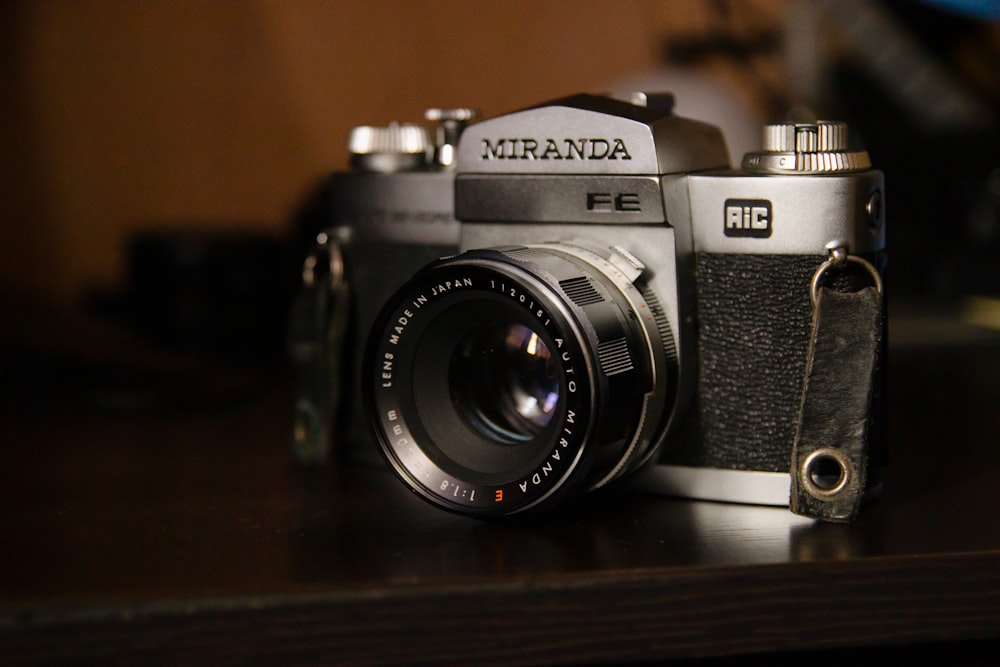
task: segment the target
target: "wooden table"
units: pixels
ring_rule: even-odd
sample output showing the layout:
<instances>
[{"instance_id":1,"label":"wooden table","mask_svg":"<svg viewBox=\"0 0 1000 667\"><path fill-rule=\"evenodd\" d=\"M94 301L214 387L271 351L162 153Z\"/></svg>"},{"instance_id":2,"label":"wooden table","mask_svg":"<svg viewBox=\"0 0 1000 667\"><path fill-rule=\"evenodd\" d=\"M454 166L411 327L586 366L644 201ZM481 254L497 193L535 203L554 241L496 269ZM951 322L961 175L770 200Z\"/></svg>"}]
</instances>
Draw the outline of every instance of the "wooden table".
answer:
<instances>
[{"instance_id":1,"label":"wooden table","mask_svg":"<svg viewBox=\"0 0 1000 667\"><path fill-rule=\"evenodd\" d=\"M594 494L566 513L527 521L481 522L437 511L405 490L381 465L341 464L319 472L296 468L287 449L291 397L282 381L241 401L95 411L61 399L0 411L0 664L237 664L566 663L704 658L787 652L817 664L838 664L858 653L946 657L952 665L976 650L997 651L1000 622L1000 340L946 317L908 315L893 318L888 401L892 466L885 494L852 525L812 524L781 509L694 502L616 491Z\"/></svg>"}]
</instances>

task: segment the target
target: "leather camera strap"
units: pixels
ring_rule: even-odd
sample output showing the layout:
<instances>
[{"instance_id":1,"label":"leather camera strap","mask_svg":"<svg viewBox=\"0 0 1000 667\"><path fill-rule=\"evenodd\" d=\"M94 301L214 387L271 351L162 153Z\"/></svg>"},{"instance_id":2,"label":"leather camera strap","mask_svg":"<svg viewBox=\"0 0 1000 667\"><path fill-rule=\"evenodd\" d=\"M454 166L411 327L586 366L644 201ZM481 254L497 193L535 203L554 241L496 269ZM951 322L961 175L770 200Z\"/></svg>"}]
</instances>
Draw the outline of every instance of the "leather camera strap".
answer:
<instances>
[{"instance_id":1,"label":"leather camera strap","mask_svg":"<svg viewBox=\"0 0 1000 667\"><path fill-rule=\"evenodd\" d=\"M844 249L838 247L816 273L812 285L813 310L812 329L796 436L791 457L790 507L794 513L822 520L843 522L855 519L866 488L872 400L883 327L883 304L881 279L877 270L864 259L848 255ZM867 282L875 284L853 291L839 291L826 285L831 274L860 268L868 270Z\"/></svg>"}]
</instances>

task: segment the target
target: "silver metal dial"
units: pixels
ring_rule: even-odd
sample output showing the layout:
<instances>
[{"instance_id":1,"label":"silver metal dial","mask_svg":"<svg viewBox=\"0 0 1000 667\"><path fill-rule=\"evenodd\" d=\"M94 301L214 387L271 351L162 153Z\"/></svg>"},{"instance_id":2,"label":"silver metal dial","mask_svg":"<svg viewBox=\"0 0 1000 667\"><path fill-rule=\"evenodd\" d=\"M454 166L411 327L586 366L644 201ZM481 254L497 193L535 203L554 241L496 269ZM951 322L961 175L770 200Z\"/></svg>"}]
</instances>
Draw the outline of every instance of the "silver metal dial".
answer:
<instances>
[{"instance_id":1,"label":"silver metal dial","mask_svg":"<svg viewBox=\"0 0 1000 667\"><path fill-rule=\"evenodd\" d=\"M385 127L361 126L352 129L349 139L349 150L352 156L352 163L357 167L366 171L391 172L415 168L426 163L433 144L428 129L419 125L391 123Z\"/></svg>"},{"instance_id":2,"label":"silver metal dial","mask_svg":"<svg viewBox=\"0 0 1000 667\"><path fill-rule=\"evenodd\" d=\"M846 123L835 121L818 121L814 123L786 123L769 125L764 128L763 151L748 153L743 160L743 169L752 173L775 174L832 174L866 170L872 166L867 151L848 151L848 127Z\"/></svg>"}]
</instances>

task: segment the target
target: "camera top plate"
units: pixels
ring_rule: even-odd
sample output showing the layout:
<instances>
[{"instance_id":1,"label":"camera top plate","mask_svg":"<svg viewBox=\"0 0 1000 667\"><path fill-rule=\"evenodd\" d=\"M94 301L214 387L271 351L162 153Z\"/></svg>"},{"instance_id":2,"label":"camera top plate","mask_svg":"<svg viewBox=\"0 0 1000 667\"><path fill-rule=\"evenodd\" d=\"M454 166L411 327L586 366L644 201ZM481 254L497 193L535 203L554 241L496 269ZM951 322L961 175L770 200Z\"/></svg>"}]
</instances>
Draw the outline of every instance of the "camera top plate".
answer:
<instances>
[{"instance_id":1,"label":"camera top plate","mask_svg":"<svg viewBox=\"0 0 1000 667\"><path fill-rule=\"evenodd\" d=\"M712 125L673 115L668 111L630 103L608 97L584 94L565 98L470 125L465 130L459 143L458 174L660 175L729 168L728 152L721 131Z\"/></svg>"}]
</instances>

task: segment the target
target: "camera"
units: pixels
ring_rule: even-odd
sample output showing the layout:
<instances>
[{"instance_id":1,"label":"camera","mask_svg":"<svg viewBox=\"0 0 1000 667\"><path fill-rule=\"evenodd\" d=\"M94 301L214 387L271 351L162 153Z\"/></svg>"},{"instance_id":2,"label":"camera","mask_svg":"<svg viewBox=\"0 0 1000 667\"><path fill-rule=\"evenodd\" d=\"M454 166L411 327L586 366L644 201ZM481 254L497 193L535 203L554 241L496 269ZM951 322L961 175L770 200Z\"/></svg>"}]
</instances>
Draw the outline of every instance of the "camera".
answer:
<instances>
[{"instance_id":1,"label":"camera","mask_svg":"<svg viewBox=\"0 0 1000 667\"><path fill-rule=\"evenodd\" d=\"M444 509L479 517L503 516L563 504L578 494L626 478L641 489L693 498L788 506L798 513L834 521L850 520L879 484L885 446L882 422L884 321L882 277L885 241L883 178L864 151L849 147L845 123L785 123L765 127L763 148L732 169L721 130L674 114L672 95L635 93L627 96L577 95L480 121L467 109L431 110L426 117L437 124L358 127L351 134L351 170L331 176L327 191L331 218L306 266L307 307L297 309L297 360L302 376L295 440L306 450L331 436L378 450L399 479L419 496Z\"/></svg>"}]
</instances>

